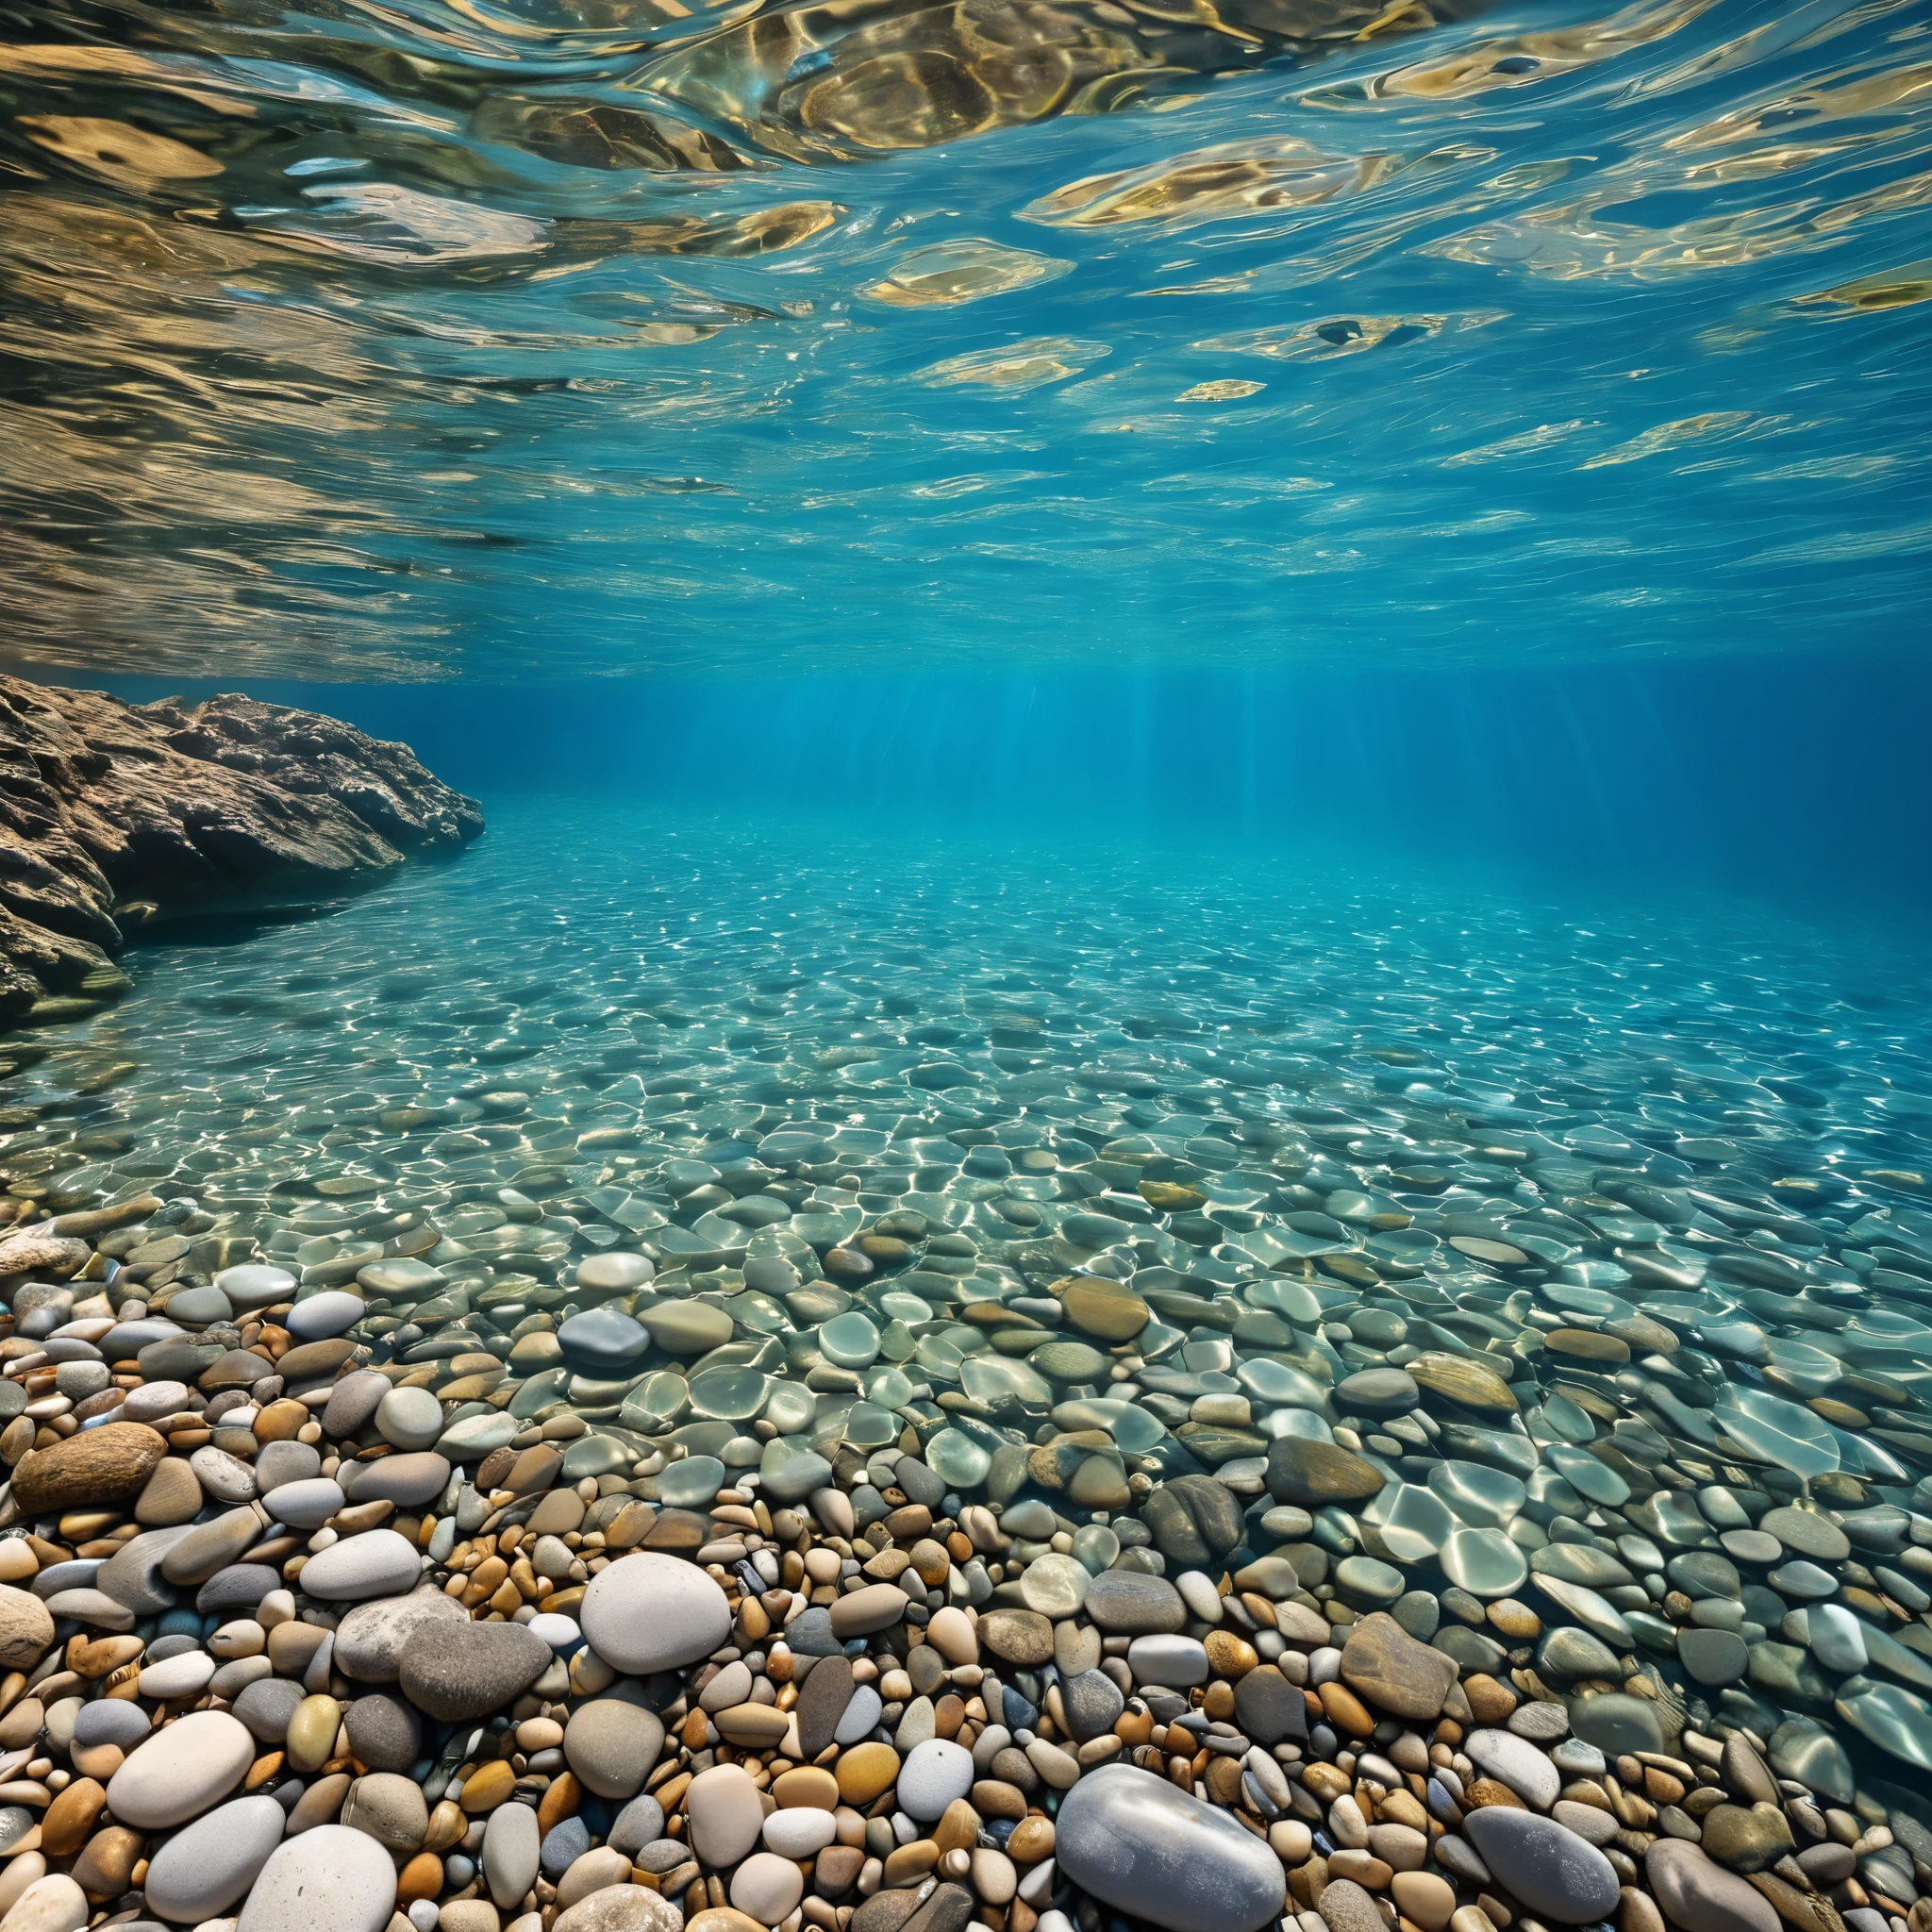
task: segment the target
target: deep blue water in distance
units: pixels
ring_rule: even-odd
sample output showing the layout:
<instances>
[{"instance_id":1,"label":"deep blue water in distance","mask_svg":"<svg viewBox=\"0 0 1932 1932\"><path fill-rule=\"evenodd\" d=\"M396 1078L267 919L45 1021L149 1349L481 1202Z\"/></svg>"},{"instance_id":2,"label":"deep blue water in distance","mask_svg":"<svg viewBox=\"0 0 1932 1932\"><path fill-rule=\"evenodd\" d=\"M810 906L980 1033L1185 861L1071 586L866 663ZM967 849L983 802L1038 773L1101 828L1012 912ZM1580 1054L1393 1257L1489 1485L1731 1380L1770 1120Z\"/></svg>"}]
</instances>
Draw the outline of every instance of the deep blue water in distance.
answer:
<instances>
[{"instance_id":1,"label":"deep blue water in distance","mask_svg":"<svg viewBox=\"0 0 1932 1932\"><path fill-rule=\"evenodd\" d=\"M257 696L338 713L379 736L406 740L437 773L485 802L590 797L819 829L827 841L907 835L1053 850L1080 845L1212 854L1287 849L1316 868L1423 873L1439 884L1541 889L1575 904L1601 892L1694 917L1704 896L1907 941L1924 933L1932 903L1932 675L1912 653L1895 650L1507 670L1145 670L585 683L562 686L316 686L248 680ZM120 677L107 681L128 699L205 694L223 683Z\"/></svg>"}]
</instances>

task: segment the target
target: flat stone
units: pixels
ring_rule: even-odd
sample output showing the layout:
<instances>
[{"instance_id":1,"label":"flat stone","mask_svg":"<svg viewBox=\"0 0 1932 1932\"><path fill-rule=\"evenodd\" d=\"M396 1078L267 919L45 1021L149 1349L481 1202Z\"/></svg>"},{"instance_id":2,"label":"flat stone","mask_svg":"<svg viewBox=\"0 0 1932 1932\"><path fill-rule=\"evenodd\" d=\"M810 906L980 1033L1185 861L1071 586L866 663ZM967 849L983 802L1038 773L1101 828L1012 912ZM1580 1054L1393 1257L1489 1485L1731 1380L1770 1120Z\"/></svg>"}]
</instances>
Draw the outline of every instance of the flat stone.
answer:
<instances>
[{"instance_id":1,"label":"flat stone","mask_svg":"<svg viewBox=\"0 0 1932 1932\"><path fill-rule=\"evenodd\" d=\"M1600 1749L1608 1757L1643 1752L1657 1752L1662 1749L1662 1728L1657 1707L1651 1700L1615 1691L1580 1699L1571 1705L1571 1723L1578 1739Z\"/></svg>"},{"instance_id":2,"label":"flat stone","mask_svg":"<svg viewBox=\"0 0 1932 1932\"><path fill-rule=\"evenodd\" d=\"M695 1662L726 1642L732 1617L723 1591L696 1565L658 1552L641 1552L617 1559L590 1582L577 1612L586 1638L600 1657L622 1672L641 1676Z\"/></svg>"},{"instance_id":3,"label":"flat stone","mask_svg":"<svg viewBox=\"0 0 1932 1932\"><path fill-rule=\"evenodd\" d=\"M370 1771L406 1773L423 1753L423 1727L413 1707L403 1699L376 1692L357 1697L348 1707L343 1718L353 1756Z\"/></svg>"},{"instance_id":4,"label":"flat stone","mask_svg":"<svg viewBox=\"0 0 1932 1932\"><path fill-rule=\"evenodd\" d=\"M398 1676L403 1691L416 1707L442 1722L453 1723L486 1715L513 1702L553 1661L551 1646L519 1624L472 1623L467 1617L460 1622L434 1621L420 1624L401 1649Z\"/></svg>"},{"instance_id":5,"label":"flat stone","mask_svg":"<svg viewBox=\"0 0 1932 1932\"><path fill-rule=\"evenodd\" d=\"M1405 1414L1415 1407L1421 1395L1416 1380L1399 1368L1369 1368L1351 1374L1336 1386L1333 1400L1341 1413L1384 1416Z\"/></svg>"},{"instance_id":6,"label":"flat stone","mask_svg":"<svg viewBox=\"0 0 1932 1932\"><path fill-rule=\"evenodd\" d=\"M1850 1540L1831 1518L1819 1511L1782 1506L1769 1510L1759 1521L1758 1529L1775 1538L1784 1549L1817 1562L1842 1561L1851 1555Z\"/></svg>"},{"instance_id":7,"label":"flat stone","mask_svg":"<svg viewBox=\"0 0 1932 1932\"><path fill-rule=\"evenodd\" d=\"M657 1761L664 1738L663 1724L654 1712L621 1698L596 1698L578 1706L566 1724L563 1747L566 1759L584 1786L598 1796L620 1801L635 1796Z\"/></svg>"},{"instance_id":8,"label":"flat stone","mask_svg":"<svg viewBox=\"0 0 1932 1932\"><path fill-rule=\"evenodd\" d=\"M1562 1780L1555 1765L1539 1746L1510 1731L1479 1728L1467 1736L1462 1748L1478 1769L1506 1785L1538 1810L1547 1810L1559 1794Z\"/></svg>"},{"instance_id":9,"label":"flat stone","mask_svg":"<svg viewBox=\"0 0 1932 1932\"><path fill-rule=\"evenodd\" d=\"M720 1765L702 1772L692 1779L683 1801L691 1846L706 1865L726 1870L750 1853L759 1840L765 1816L758 1789L747 1773L736 1765Z\"/></svg>"},{"instance_id":10,"label":"flat stone","mask_svg":"<svg viewBox=\"0 0 1932 1932\"><path fill-rule=\"evenodd\" d=\"M1002 1660L1027 1669L1051 1661L1054 1654L1054 1627L1046 1617L1034 1610L1007 1608L984 1611L978 1623L978 1637L982 1647Z\"/></svg>"},{"instance_id":11,"label":"flat stone","mask_svg":"<svg viewBox=\"0 0 1932 1932\"><path fill-rule=\"evenodd\" d=\"M149 1912L190 1925L218 1916L248 1890L283 1837L288 1814L274 1796L252 1796L224 1804L166 1840L151 1858L142 1889Z\"/></svg>"},{"instance_id":12,"label":"flat stone","mask_svg":"<svg viewBox=\"0 0 1932 1932\"><path fill-rule=\"evenodd\" d=\"M1677 1656L1688 1674L1699 1684L1713 1687L1741 1682L1750 1666L1750 1653L1740 1635L1717 1628L1685 1628L1678 1631Z\"/></svg>"},{"instance_id":13,"label":"flat stone","mask_svg":"<svg viewBox=\"0 0 1932 1932\"><path fill-rule=\"evenodd\" d=\"M1458 1675L1456 1662L1441 1652L1416 1641L1391 1616L1378 1610L1352 1624L1341 1654L1341 1675L1349 1686L1388 1713L1415 1722L1433 1720L1441 1716L1443 1700Z\"/></svg>"},{"instance_id":14,"label":"flat stone","mask_svg":"<svg viewBox=\"0 0 1932 1932\"><path fill-rule=\"evenodd\" d=\"M183 1824L208 1808L237 1786L257 1754L255 1739L232 1714L211 1711L190 1712L136 1747L113 1774L108 1786L108 1802L117 1820L144 1832Z\"/></svg>"},{"instance_id":15,"label":"flat stone","mask_svg":"<svg viewBox=\"0 0 1932 1932\"><path fill-rule=\"evenodd\" d=\"M300 1587L306 1594L328 1602L358 1602L373 1598L399 1595L413 1589L422 1576L422 1558L416 1547L393 1530L379 1528L345 1538L309 1558L301 1573Z\"/></svg>"},{"instance_id":16,"label":"flat stone","mask_svg":"<svg viewBox=\"0 0 1932 1932\"><path fill-rule=\"evenodd\" d=\"M1055 1856L1060 1870L1084 1890L1113 1907L1174 1932L1254 1932L1281 1916L1286 1893L1284 1867L1266 1842L1246 1832L1225 1812L1178 1790L1165 1779L1124 1764L1104 1764L1087 1773L1062 1798L1056 1821Z\"/></svg>"},{"instance_id":17,"label":"flat stone","mask_svg":"<svg viewBox=\"0 0 1932 1932\"><path fill-rule=\"evenodd\" d=\"M1243 1735L1267 1748L1285 1741L1306 1746L1307 1740L1307 1709L1301 1690L1272 1665L1263 1665L1243 1674L1235 1686L1235 1720Z\"/></svg>"},{"instance_id":18,"label":"flat stone","mask_svg":"<svg viewBox=\"0 0 1932 1932\"><path fill-rule=\"evenodd\" d=\"M1670 1921L1687 1932L1779 1932L1780 1921L1773 1905L1747 1881L1715 1863L1699 1846L1683 1840L1661 1837L1644 1854L1644 1874L1650 1888Z\"/></svg>"},{"instance_id":19,"label":"flat stone","mask_svg":"<svg viewBox=\"0 0 1932 1932\"><path fill-rule=\"evenodd\" d=\"M800 1690L794 1711L803 1757L806 1762L811 1762L830 1744L855 1691L850 1660L841 1656L825 1657L814 1665Z\"/></svg>"},{"instance_id":20,"label":"flat stone","mask_svg":"<svg viewBox=\"0 0 1932 1932\"><path fill-rule=\"evenodd\" d=\"M1536 1915L1566 1924L1580 1924L1604 1919L1617 1905L1620 1889L1616 1872L1603 1853L1576 1834L1540 1813L1496 1805L1474 1809L1465 1818L1462 1829L1491 1873L1506 1874L1508 1890Z\"/></svg>"},{"instance_id":21,"label":"flat stone","mask_svg":"<svg viewBox=\"0 0 1932 1932\"><path fill-rule=\"evenodd\" d=\"M325 1434L333 1439L343 1439L357 1434L369 1424L393 1387L389 1378L372 1370L345 1374L334 1384L320 1418Z\"/></svg>"},{"instance_id":22,"label":"flat stone","mask_svg":"<svg viewBox=\"0 0 1932 1932\"><path fill-rule=\"evenodd\" d=\"M1092 1580L1084 1607L1087 1618L1106 1634L1134 1636L1182 1630L1188 1619L1185 1604L1174 1587L1164 1578L1131 1571L1108 1570Z\"/></svg>"},{"instance_id":23,"label":"flat stone","mask_svg":"<svg viewBox=\"0 0 1932 1932\"><path fill-rule=\"evenodd\" d=\"M1276 1501L1314 1508L1369 1499L1383 1488L1385 1479L1380 1471L1364 1458L1336 1444L1301 1437L1278 1437L1269 1447L1265 1480L1269 1492Z\"/></svg>"},{"instance_id":24,"label":"flat stone","mask_svg":"<svg viewBox=\"0 0 1932 1932\"><path fill-rule=\"evenodd\" d=\"M261 1743L279 1748L304 1694L300 1683L288 1677L268 1676L246 1685L234 1699L230 1710Z\"/></svg>"},{"instance_id":25,"label":"flat stone","mask_svg":"<svg viewBox=\"0 0 1932 1932\"><path fill-rule=\"evenodd\" d=\"M507 1802L494 1807L488 1818L482 1845L481 1869L491 1895L499 1907L508 1908L516 1905L531 1888L540 1874L541 1835L537 1815L528 1806Z\"/></svg>"},{"instance_id":26,"label":"flat stone","mask_svg":"<svg viewBox=\"0 0 1932 1932\"><path fill-rule=\"evenodd\" d=\"M24 1516L44 1516L80 1506L96 1507L130 1500L139 1494L168 1448L165 1437L141 1424L116 1423L79 1432L51 1448L30 1450L15 1466L12 1477L12 1499Z\"/></svg>"},{"instance_id":27,"label":"flat stone","mask_svg":"<svg viewBox=\"0 0 1932 1932\"><path fill-rule=\"evenodd\" d=\"M389 1854L375 1839L346 1826L327 1823L283 1840L268 1858L241 1912L236 1932L314 1932L325 1925L328 1932L383 1932L392 1914L396 1893L396 1873Z\"/></svg>"}]
</instances>

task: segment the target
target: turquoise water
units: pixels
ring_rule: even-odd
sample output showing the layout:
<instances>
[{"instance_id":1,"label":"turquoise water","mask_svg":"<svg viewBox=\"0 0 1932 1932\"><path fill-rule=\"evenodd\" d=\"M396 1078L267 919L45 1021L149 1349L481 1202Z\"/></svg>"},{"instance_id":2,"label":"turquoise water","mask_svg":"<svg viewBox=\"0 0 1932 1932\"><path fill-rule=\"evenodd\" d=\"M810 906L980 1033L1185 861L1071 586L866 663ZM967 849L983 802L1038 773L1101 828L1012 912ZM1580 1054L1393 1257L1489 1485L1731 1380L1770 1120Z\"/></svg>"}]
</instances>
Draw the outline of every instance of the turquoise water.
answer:
<instances>
[{"instance_id":1,"label":"turquoise water","mask_svg":"<svg viewBox=\"0 0 1932 1932\"><path fill-rule=\"evenodd\" d=\"M1924 11L1908 4L1375 5L1374 0L966 0L867 6L592 4L151 8L32 0L10 10L1 67L8 375L0 462L8 638L25 658L190 676L363 678L983 666L1024 661L1507 663L1908 646L1924 633L1927 104Z\"/></svg>"},{"instance_id":2,"label":"turquoise water","mask_svg":"<svg viewBox=\"0 0 1932 1932\"><path fill-rule=\"evenodd\" d=\"M178 925L130 950L125 999L1 1041L5 1184L54 1211L159 1194L151 1224L104 1238L100 1274L160 1310L238 1256L281 1264L383 1358L514 1363L514 1386L442 1406L477 1460L502 1422L594 1432L566 1474L693 1506L803 1484L818 1458L885 1494L917 1443L950 1517L982 1495L1104 1572L1182 1562L1178 1496L1209 1496L1234 1569L1283 1539L1340 1626L1385 1604L1460 1657L1556 1677L1587 1757L1685 1742L1706 1785L1740 1737L1831 1811L1849 1932L1921 1932L1932 1870L1932 1209L1926 621L1932 14L1898 0L1495 6L1474 0L18 0L0 39L0 613L9 660L135 699L239 688L401 739L485 808L486 836L304 921ZM1027 1540L1010 1570L971 1559L947 1604L1054 1601ZM1359 1492L1297 1473L1329 1441L1375 1459ZM1026 1733L1043 1691L1028 1668L996 1705ZM603 1298L708 1351L686 1361ZM1129 1931L1060 1886L1082 1932Z\"/></svg>"}]
</instances>

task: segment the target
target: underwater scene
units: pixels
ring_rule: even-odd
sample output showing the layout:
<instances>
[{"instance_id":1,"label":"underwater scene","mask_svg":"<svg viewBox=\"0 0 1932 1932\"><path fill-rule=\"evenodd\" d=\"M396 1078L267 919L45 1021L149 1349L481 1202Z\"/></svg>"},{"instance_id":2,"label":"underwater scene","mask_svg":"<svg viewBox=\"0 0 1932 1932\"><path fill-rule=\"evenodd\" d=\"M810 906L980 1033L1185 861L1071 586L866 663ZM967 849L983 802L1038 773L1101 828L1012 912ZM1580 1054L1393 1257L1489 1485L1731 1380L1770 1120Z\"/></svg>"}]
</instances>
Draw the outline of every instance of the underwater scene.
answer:
<instances>
[{"instance_id":1,"label":"underwater scene","mask_svg":"<svg viewBox=\"0 0 1932 1932\"><path fill-rule=\"evenodd\" d=\"M1932 9L1902 0L8 0L0 39L0 1932L1932 1932L1932 676L1926 670L1932 376Z\"/></svg>"}]
</instances>

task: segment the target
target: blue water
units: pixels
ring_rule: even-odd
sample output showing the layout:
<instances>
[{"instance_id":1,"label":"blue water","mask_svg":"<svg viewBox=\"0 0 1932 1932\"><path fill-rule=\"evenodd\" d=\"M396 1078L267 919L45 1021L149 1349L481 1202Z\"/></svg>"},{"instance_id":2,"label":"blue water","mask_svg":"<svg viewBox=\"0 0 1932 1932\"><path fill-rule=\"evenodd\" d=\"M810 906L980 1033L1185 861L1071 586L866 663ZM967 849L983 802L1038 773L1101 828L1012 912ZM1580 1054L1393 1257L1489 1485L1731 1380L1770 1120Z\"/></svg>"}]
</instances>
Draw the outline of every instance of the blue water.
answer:
<instances>
[{"instance_id":1,"label":"blue water","mask_svg":"<svg viewBox=\"0 0 1932 1932\"><path fill-rule=\"evenodd\" d=\"M607 1294L703 1298L737 1338L703 1361L533 1373L511 1418L586 1417L605 1473L690 1458L754 1488L803 1454L935 1442L963 1492L1001 1444L1091 1431L1094 1545L1135 1541L1129 1486L1216 1467L1255 1549L1295 1534L1362 1607L1413 1580L1499 1597L1573 1531L1633 1565L1603 1622L1680 1724L1758 1737L1782 1775L1818 1765L1780 1684L1816 1650L1838 1740L1820 1790L1901 1828L1932 1758L1932 1170L1927 461L1932 448L1932 12L1907 0L15 0L0 41L0 635L26 674L144 698L240 688L407 741L490 820L473 849L405 867L312 922L206 927L132 948L126 997L3 1043L7 1185L70 1207L158 1191L176 1224L367 1297L353 1332L379 1351L496 1352ZM1765 1571L1791 1499L1859 1517L1841 1593L1872 1625L1855 1674L1803 1612L1818 1573ZM1749 1569L1726 1674L1685 1680L1663 1548L1716 1550ZM975 1326L993 1302L1055 1325L1070 1272L1129 1282L1161 1316L1106 1358ZM1368 1509L1268 1507L1272 1439L1325 1434L1336 1437L1403 1477ZM168 1293L212 1250L123 1230L143 1296ZM1355 1372L1411 1365L1415 1415L1344 1414ZM1911 1857L1864 1840L1859 1872L1881 1902L1913 1896ZM1457 1486L1542 1461L1494 1524ZM1656 1497L1609 1473L1623 1450L1673 1472ZM1486 1418L1457 1433L1435 1457L1437 1396ZM399 1227L434 1269L381 1265Z\"/></svg>"}]
</instances>

